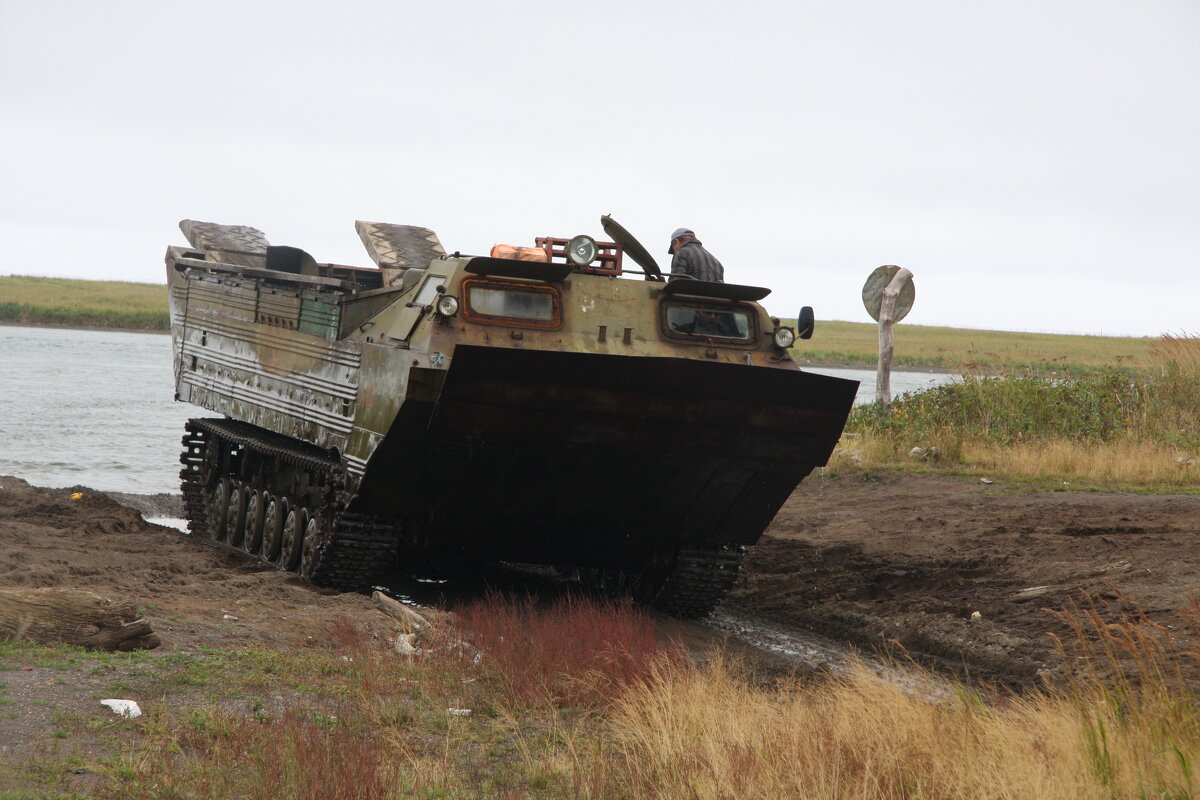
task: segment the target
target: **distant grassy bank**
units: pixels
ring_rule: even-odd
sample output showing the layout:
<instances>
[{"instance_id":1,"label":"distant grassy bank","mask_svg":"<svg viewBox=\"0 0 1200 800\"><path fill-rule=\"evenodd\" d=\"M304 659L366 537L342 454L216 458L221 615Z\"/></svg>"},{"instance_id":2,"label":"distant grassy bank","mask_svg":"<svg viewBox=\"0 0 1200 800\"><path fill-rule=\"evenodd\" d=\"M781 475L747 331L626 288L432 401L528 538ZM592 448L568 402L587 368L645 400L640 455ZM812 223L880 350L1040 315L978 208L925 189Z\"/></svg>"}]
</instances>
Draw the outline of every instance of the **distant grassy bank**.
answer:
<instances>
[{"instance_id":1,"label":"distant grassy bank","mask_svg":"<svg viewBox=\"0 0 1200 800\"><path fill-rule=\"evenodd\" d=\"M953 372L978 370L1047 374L1081 374L1105 368L1139 370L1156 365L1149 351L1156 339L1023 333L906 325L897 325L894 364L897 369L925 367ZM0 276L0 322L34 325L169 330L166 285L16 276ZM877 326L873 323L819 321L813 340L801 341L792 354L803 363L873 365L877 358Z\"/></svg>"},{"instance_id":2,"label":"distant grassy bank","mask_svg":"<svg viewBox=\"0 0 1200 800\"><path fill-rule=\"evenodd\" d=\"M1082 374L1101 369L1140 370L1156 365L1149 349L1158 339L994 331L900 324L895 327L894 368L933 367L947 371ZM875 365L878 357L878 326L873 323L818 321L813 339L799 342L792 353L800 362Z\"/></svg>"},{"instance_id":3,"label":"distant grassy bank","mask_svg":"<svg viewBox=\"0 0 1200 800\"><path fill-rule=\"evenodd\" d=\"M162 331L169 330L166 285L109 281L94 281L23 276L0 276L0 322L34 325L50 325Z\"/></svg>"}]
</instances>

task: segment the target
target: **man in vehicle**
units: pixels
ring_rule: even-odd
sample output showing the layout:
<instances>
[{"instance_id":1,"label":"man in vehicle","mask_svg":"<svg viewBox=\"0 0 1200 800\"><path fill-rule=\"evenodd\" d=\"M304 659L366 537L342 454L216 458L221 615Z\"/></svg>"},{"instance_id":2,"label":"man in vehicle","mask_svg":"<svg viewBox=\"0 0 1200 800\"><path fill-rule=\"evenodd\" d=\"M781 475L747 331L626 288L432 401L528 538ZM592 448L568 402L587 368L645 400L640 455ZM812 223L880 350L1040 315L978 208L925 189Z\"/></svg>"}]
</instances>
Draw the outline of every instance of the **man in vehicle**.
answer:
<instances>
[{"instance_id":1,"label":"man in vehicle","mask_svg":"<svg viewBox=\"0 0 1200 800\"><path fill-rule=\"evenodd\" d=\"M675 280L681 277L688 277L699 280L714 282L723 282L723 266L715 257L704 248L691 229L679 228L672 233L669 251L674 257L672 261L669 280Z\"/></svg>"},{"instance_id":2,"label":"man in vehicle","mask_svg":"<svg viewBox=\"0 0 1200 800\"><path fill-rule=\"evenodd\" d=\"M734 314L730 312L704 309L696 309L690 322L672 327L676 330L683 333L702 335L728 337L745 337L744 333L740 332Z\"/></svg>"}]
</instances>

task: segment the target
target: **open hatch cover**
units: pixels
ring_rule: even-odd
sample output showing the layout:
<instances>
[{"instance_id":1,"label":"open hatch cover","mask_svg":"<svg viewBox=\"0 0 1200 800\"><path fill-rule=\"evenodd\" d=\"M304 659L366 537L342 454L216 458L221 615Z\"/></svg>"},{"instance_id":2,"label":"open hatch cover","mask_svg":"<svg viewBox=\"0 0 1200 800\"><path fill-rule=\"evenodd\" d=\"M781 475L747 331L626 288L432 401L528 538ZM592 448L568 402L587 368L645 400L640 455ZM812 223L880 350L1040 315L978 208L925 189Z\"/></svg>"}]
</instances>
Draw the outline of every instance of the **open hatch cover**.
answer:
<instances>
[{"instance_id":1,"label":"open hatch cover","mask_svg":"<svg viewBox=\"0 0 1200 800\"><path fill-rule=\"evenodd\" d=\"M602 227L615 243L619 244L625 253L644 269L647 280L663 281L663 276L657 263L640 242L622 226L609 215L601 215L601 221Z\"/></svg>"}]
</instances>

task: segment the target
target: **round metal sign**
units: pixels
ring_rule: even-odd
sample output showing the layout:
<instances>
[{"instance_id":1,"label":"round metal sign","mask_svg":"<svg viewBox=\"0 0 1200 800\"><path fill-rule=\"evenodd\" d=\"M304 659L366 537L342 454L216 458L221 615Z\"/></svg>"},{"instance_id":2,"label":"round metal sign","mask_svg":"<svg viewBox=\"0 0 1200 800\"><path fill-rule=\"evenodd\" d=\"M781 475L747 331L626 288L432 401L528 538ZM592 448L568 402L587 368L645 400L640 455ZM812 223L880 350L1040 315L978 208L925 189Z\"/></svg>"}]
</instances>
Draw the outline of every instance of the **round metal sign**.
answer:
<instances>
[{"instance_id":1,"label":"round metal sign","mask_svg":"<svg viewBox=\"0 0 1200 800\"><path fill-rule=\"evenodd\" d=\"M883 291L888 285L901 268L894 265L887 265L879 267L872 272L865 283L862 290L862 297L864 305L867 311L874 320L878 321L882 300ZM915 299L915 282L910 278L902 287L896 300L894 311L894 318L896 322L901 320L908 314L912 307Z\"/></svg>"}]
</instances>

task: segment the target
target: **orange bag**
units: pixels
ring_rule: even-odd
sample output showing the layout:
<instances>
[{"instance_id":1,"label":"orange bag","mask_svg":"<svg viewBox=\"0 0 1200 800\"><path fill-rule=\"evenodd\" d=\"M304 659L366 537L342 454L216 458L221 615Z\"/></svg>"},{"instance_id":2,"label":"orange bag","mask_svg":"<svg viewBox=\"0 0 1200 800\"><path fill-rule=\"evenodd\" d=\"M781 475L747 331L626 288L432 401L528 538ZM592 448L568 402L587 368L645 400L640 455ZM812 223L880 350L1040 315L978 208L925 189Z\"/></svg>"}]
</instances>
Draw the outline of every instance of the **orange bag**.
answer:
<instances>
[{"instance_id":1,"label":"orange bag","mask_svg":"<svg viewBox=\"0 0 1200 800\"><path fill-rule=\"evenodd\" d=\"M545 249L538 247L523 247L511 245L498 244L493 247L490 254L494 258L499 258L535 262L549 262L549 257Z\"/></svg>"}]
</instances>

